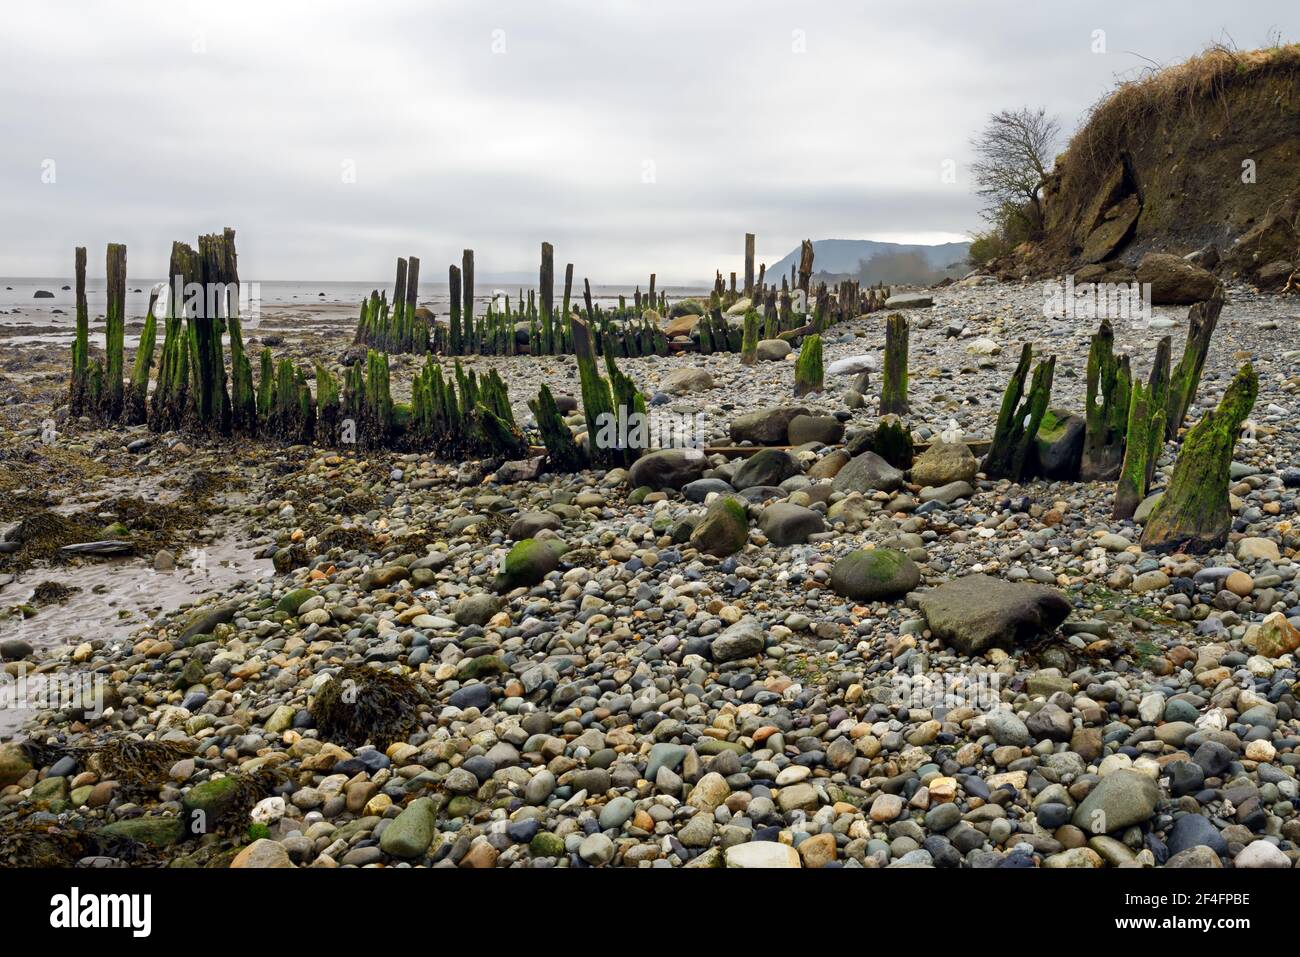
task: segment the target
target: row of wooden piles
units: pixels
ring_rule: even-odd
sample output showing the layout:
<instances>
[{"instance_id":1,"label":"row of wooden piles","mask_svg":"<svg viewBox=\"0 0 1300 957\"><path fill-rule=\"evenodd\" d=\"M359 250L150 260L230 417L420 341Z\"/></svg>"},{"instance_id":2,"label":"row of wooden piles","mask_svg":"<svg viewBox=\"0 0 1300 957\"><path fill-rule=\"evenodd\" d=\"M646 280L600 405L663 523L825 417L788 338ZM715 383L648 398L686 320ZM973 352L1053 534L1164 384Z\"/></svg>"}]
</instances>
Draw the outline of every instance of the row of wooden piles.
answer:
<instances>
[{"instance_id":1,"label":"row of wooden piles","mask_svg":"<svg viewBox=\"0 0 1300 957\"><path fill-rule=\"evenodd\" d=\"M75 250L76 318L68 408L73 416L90 416L102 424L148 425L157 432L186 426L212 428L225 434L252 428L256 417L251 367L244 351L239 313L237 265L233 230L202 236L197 249L177 241L171 252L168 283L152 290L129 381L123 381L127 250L123 244L108 244L106 256L105 356L90 362L88 307L86 293L86 248ZM149 386L156 344L160 299L163 305L164 334L155 389L150 395ZM230 336L232 390L228 391L221 341L223 333Z\"/></svg>"},{"instance_id":2,"label":"row of wooden piles","mask_svg":"<svg viewBox=\"0 0 1300 957\"><path fill-rule=\"evenodd\" d=\"M522 458L530 449L513 415L507 387L495 369L482 376L456 362L448 375L431 352L412 380L410 403L393 401L388 353L368 348L365 359L347 367L341 384L320 361L309 371L262 349L256 378L244 348L234 230L199 238L198 251L183 242L173 244L167 286L153 289L129 380L124 381L126 286L126 247L110 243L106 257L107 292L105 357L90 361L85 248L76 249L76 318L68 408L73 417L88 416L102 426L147 424L155 432L180 430L225 437L264 438L347 448L429 451L450 461L471 457ZM645 402L633 383L617 369L612 352L604 353L607 378L599 374L594 339L585 321L575 316L567 329L577 354L588 435L595 435L603 415L645 413ZM608 467L631 464L640 450L619 446L584 448L575 439L545 386L531 406L554 469L571 470L594 464ZM391 311L392 329L411 329L419 261L410 261L399 272L403 318ZM153 361L159 317L164 322L164 338L155 375Z\"/></svg>"},{"instance_id":3,"label":"row of wooden piles","mask_svg":"<svg viewBox=\"0 0 1300 957\"><path fill-rule=\"evenodd\" d=\"M390 353L434 353L446 356L489 355L563 355L576 353L571 321L576 312L573 300L574 266L566 264L562 300L556 309L553 245L543 242L537 290L519 291L514 308L508 295L491 298L483 315L474 314L474 250L463 250L461 266L449 266L449 315L445 325L438 322L432 312L417 306L419 258L399 259L391 305L386 292L374 291L362 303L354 341ZM674 307L674 315L693 314L701 316L691 333L691 348L705 354L747 352L747 341L756 345L759 338L797 340L810 333L823 333L830 325L881 309L891 292L882 285L863 289L857 281L845 280L830 288L824 282L810 290L813 243L804 240L800 264L776 287L765 283L765 264L754 275L754 234L746 234L745 285L739 289L734 271L728 289L719 271L707 304L690 299ZM597 355L623 357L666 355L682 346L669 341L662 320L670 311L665 293L656 290L656 275L651 273L647 295L637 286L631 301L621 294L616 308L594 304L589 280L583 279L583 311ZM750 302L739 324L732 323L723 313L745 299Z\"/></svg>"},{"instance_id":4,"label":"row of wooden piles","mask_svg":"<svg viewBox=\"0 0 1300 957\"><path fill-rule=\"evenodd\" d=\"M445 356L497 355L563 355L575 352L572 329L573 264L566 265L562 301L556 309L553 246L543 242L538 290L519 291L515 305L507 294L491 297L484 313L475 314L474 250L464 249L461 266L450 265L448 277L450 307L446 324L437 322L432 312L417 305L418 258L399 259L392 303L386 294L376 290L362 304L354 341L390 353L433 353ZM666 308L666 298L655 290L655 276L651 274L649 295L643 296L638 286L631 305L620 295L618 307L607 309L593 305L589 283L583 281L586 317L598 354L618 357L668 354L667 339L651 317L653 308Z\"/></svg>"}]
</instances>

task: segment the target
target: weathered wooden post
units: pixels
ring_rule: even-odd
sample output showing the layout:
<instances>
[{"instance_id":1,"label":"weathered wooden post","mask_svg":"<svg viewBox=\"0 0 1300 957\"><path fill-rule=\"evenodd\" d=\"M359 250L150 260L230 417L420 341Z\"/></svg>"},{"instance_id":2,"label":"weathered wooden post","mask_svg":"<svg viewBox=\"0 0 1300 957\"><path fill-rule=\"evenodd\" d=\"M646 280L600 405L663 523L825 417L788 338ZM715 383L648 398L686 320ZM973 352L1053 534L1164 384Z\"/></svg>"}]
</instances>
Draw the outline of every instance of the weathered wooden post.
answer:
<instances>
[{"instance_id":1,"label":"weathered wooden post","mask_svg":"<svg viewBox=\"0 0 1300 957\"><path fill-rule=\"evenodd\" d=\"M317 360L314 364L314 373L317 386L316 395L317 418L314 434L318 441L334 445L339 438L338 429L340 409L339 405L340 395L338 383L322 363Z\"/></svg>"},{"instance_id":2,"label":"weathered wooden post","mask_svg":"<svg viewBox=\"0 0 1300 957\"><path fill-rule=\"evenodd\" d=\"M814 250L812 240L802 240L798 268L798 287L804 295L805 310L809 291L809 283L813 270Z\"/></svg>"},{"instance_id":3,"label":"weathered wooden post","mask_svg":"<svg viewBox=\"0 0 1300 957\"><path fill-rule=\"evenodd\" d=\"M195 303L195 313L189 317L189 334L192 378L191 403L196 426L202 429L214 429L223 434L229 434L230 414L229 398L226 391L226 376L222 343L222 322L216 300L222 279L221 262L223 237L213 234L199 236L199 252L196 264L201 290L199 302Z\"/></svg>"},{"instance_id":4,"label":"weathered wooden post","mask_svg":"<svg viewBox=\"0 0 1300 957\"><path fill-rule=\"evenodd\" d=\"M754 291L755 233L745 233L744 297L753 297Z\"/></svg>"},{"instance_id":5,"label":"weathered wooden post","mask_svg":"<svg viewBox=\"0 0 1300 957\"><path fill-rule=\"evenodd\" d=\"M1123 464L1117 483L1112 515L1117 519L1130 519L1149 488L1149 471L1164 441L1164 408L1153 408L1150 390L1139 382L1134 382L1131 389L1130 412Z\"/></svg>"},{"instance_id":6,"label":"weathered wooden post","mask_svg":"<svg viewBox=\"0 0 1300 957\"><path fill-rule=\"evenodd\" d=\"M86 414L89 383L88 338L88 309L85 289L86 273L86 247L76 247L74 256L76 296L76 330L72 352L72 373L69 392L69 414L75 418Z\"/></svg>"},{"instance_id":7,"label":"weathered wooden post","mask_svg":"<svg viewBox=\"0 0 1300 957\"><path fill-rule=\"evenodd\" d=\"M169 262L169 283L163 345L160 357L158 380L150 401L150 430L156 432L164 432L178 429L183 422L189 399L190 367L191 357L185 319L185 286L195 275L194 253L190 246L174 241Z\"/></svg>"},{"instance_id":8,"label":"weathered wooden post","mask_svg":"<svg viewBox=\"0 0 1300 957\"><path fill-rule=\"evenodd\" d=\"M1231 526L1229 495L1230 467L1238 434L1253 406L1258 390L1258 377L1249 362L1234 377L1216 409L1207 411L1185 437L1166 491L1156 505L1143 530L1140 542L1144 548L1162 551L1184 550L1205 551L1218 547L1225 541Z\"/></svg>"},{"instance_id":9,"label":"weathered wooden post","mask_svg":"<svg viewBox=\"0 0 1300 957\"><path fill-rule=\"evenodd\" d=\"M549 387L544 383L540 388L538 398L527 403L533 413L545 447L552 470L558 472L576 472L587 466L587 457L574 439L572 433L560 412Z\"/></svg>"},{"instance_id":10,"label":"weathered wooden post","mask_svg":"<svg viewBox=\"0 0 1300 957\"><path fill-rule=\"evenodd\" d=\"M408 260L408 268L405 305L404 312L404 332L400 349L406 352L416 351L421 341L427 342L427 329L423 337L417 336L416 329L417 324L415 312L418 306L418 289L420 265L420 260L412 255Z\"/></svg>"},{"instance_id":11,"label":"weathered wooden post","mask_svg":"<svg viewBox=\"0 0 1300 957\"><path fill-rule=\"evenodd\" d=\"M1085 423L1086 427L1080 474L1084 481L1109 480L1115 478L1123 459L1123 446L1129 414L1131 379L1128 357L1114 355L1114 334L1109 322L1103 318L1097 333L1092 336L1087 366Z\"/></svg>"},{"instance_id":12,"label":"weathered wooden post","mask_svg":"<svg viewBox=\"0 0 1300 957\"><path fill-rule=\"evenodd\" d=\"M541 346L543 354L554 354L555 349L553 315L554 300L553 245L544 241L541 245L541 261L539 277L541 333Z\"/></svg>"},{"instance_id":13,"label":"weathered wooden post","mask_svg":"<svg viewBox=\"0 0 1300 957\"><path fill-rule=\"evenodd\" d=\"M274 365L272 353L269 347L263 347L260 356L260 367L257 396L257 411L259 422L265 424L269 417L272 408L274 389Z\"/></svg>"},{"instance_id":14,"label":"weathered wooden post","mask_svg":"<svg viewBox=\"0 0 1300 957\"><path fill-rule=\"evenodd\" d=\"M573 298L573 263L564 263L564 301L560 309L560 326L567 329L569 310L572 306Z\"/></svg>"},{"instance_id":15,"label":"weathered wooden post","mask_svg":"<svg viewBox=\"0 0 1300 957\"><path fill-rule=\"evenodd\" d=\"M474 252L471 248L463 250L461 275L463 299L462 314L462 323L467 334L469 352L474 352L479 348L479 344L474 316Z\"/></svg>"},{"instance_id":16,"label":"weathered wooden post","mask_svg":"<svg viewBox=\"0 0 1300 957\"><path fill-rule=\"evenodd\" d=\"M1025 385L1032 358L1032 346L1025 343L1016 369L1005 391L991 445L983 463L983 469L990 478L1005 478L1018 482L1023 474L1027 453L1035 438L1049 402L1055 361L1054 355L1035 367L1029 392L1025 394Z\"/></svg>"},{"instance_id":17,"label":"weathered wooden post","mask_svg":"<svg viewBox=\"0 0 1300 957\"><path fill-rule=\"evenodd\" d=\"M752 307L745 312L744 320L742 346L740 358L741 363L745 365L752 365L757 363L757 352L759 324L760 320L757 310Z\"/></svg>"},{"instance_id":18,"label":"weathered wooden post","mask_svg":"<svg viewBox=\"0 0 1300 957\"><path fill-rule=\"evenodd\" d=\"M395 326L400 331L403 324L402 317L406 307L406 293L408 261L404 258L397 258L396 273L390 320L386 325L385 334ZM388 335L383 335L380 342L374 344L379 348L386 350L394 346L386 340Z\"/></svg>"},{"instance_id":19,"label":"weathered wooden post","mask_svg":"<svg viewBox=\"0 0 1300 957\"><path fill-rule=\"evenodd\" d=\"M450 307L449 330L449 347L452 355L457 356L462 354L464 343L464 336L461 317L462 303L462 293L461 270L453 264L449 268L449 287Z\"/></svg>"},{"instance_id":20,"label":"weathered wooden post","mask_svg":"<svg viewBox=\"0 0 1300 957\"><path fill-rule=\"evenodd\" d=\"M1219 285L1215 290L1210 300L1194 304L1189 310L1188 323L1188 332L1183 355L1171 375L1168 396L1168 413L1166 419L1166 433L1168 438L1176 438L1195 397L1208 352L1210 342L1224 303L1223 287Z\"/></svg>"},{"instance_id":21,"label":"weathered wooden post","mask_svg":"<svg viewBox=\"0 0 1300 957\"><path fill-rule=\"evenodd\" d=\"M156 342L157 322L155 311L160 289L156 285L150 292L146 316L136 352L131 379L125 394L123 415L126 425L139 425L147 422L147 404L151 365Z\"/></svg>"},{"instance_id":22,"label":"weathered wooden post","mask_svg":"<svg viewBox=\"0 0 1300 957\"><path fill-rule=\"evenodd\" d=\"M880 414L905 415L909 410L908 399L909 327L906 318L900 312L887 317L880 403Z\"/></svg>"},{"instance_id":23,"label":"weathered wooden post","mask_svg":"<svg viewBox=\"0 0 1300 957\"><path fill-rule=\"evenodd\" d=\"M823 390L823 365L822 342L820 335L813 333L805 338L795 365L795 384L794 393L796 397Z\"/></svg>"},{"instance_id":24,"label":"weathered wooden post","mask_svg":"<svg viewBox=\"0 0 1300 957\"><path fill-rule=\"evenodd\" d=\"M242 320L239 303L240 293L234 230L227 227L220 238L215 264L219 277L217 291L217 321L224 320L230 340L231 376L230 428L234 433L252 436L257 430L256 394L254 390L251 363L245 352L242 336Z\"/></svg>"},{"instance_id":25,"label":"weathered wooden post","mask_svg":"<svg viewBox=\"0 0 1300 957\"><path fill-rule=\"evenodd\" d=\"M100 402L100 419L107 423L117 422L123 410L124 394L123 365L126 283L126 246L121 244L111 243L107 246L106 261L107 292L106 315L106 351L107 359L104 374L105 379Z\"/></svg>"}]
</instances>

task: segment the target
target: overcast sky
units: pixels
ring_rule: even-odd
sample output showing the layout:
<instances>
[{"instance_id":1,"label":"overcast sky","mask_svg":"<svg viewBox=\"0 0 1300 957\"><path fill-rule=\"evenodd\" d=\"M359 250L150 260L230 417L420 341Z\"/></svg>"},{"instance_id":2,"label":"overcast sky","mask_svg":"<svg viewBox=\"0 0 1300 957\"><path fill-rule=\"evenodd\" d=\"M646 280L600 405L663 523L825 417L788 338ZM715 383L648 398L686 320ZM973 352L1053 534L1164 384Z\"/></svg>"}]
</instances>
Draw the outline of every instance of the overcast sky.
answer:
<instances>
[{"instance_id":1,"label":"overcast sky","mask_svg":"<svg viewBox=\"0 0 1300 957\"><path fill-rule=\"evenodd\" d=\"M74 248L126 242L131 276L161 276L172 240L234 226L244 279L372 280L390 276L395 256L419 255L426 279L442 279L464 246L475 247L480 273L534 269L543 239L594 282L697 280L741 267L744 231L757 232L759 258L773 264L802 238L868 238L934 243L959 238L980 224L966 169L969 138L991 111L1028 104L1048 106L1068 132L1105 89L1152 62L1174 62L1219 39L1247 49L1298 37L1296 0L1048 3L803 0L444 0L440 2L220 1L6 3L0 35L0 276L70 275ZM1104 31L1105 53L1093 53L1097 30Z\"/></svg>"}]
</instances>

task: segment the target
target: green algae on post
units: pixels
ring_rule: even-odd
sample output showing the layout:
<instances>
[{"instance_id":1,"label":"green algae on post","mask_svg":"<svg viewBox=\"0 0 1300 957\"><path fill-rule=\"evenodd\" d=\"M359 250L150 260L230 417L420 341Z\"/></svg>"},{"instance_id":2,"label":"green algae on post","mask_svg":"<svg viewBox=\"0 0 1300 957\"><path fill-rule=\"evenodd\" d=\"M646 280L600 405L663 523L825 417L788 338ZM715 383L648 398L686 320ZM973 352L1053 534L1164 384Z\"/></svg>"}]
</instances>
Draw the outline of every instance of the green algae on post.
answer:
<instances>
[{"instance_id":1,"label":"green algae on post","mask_svg":"<svg viewBox=\"0 0 1300 957\"><path fill-rule=\"evenodd\" d=\"M1185 436L1167 488L1145 525L1141 539L1142 547L1160 551L1184 550L1207 551L1223 544L1231 526L1229 495L1230 468L1238 434L1253 406L1258 390L1258 377L1249 362L1237 374L1225 392L1217 408L1206 412Z\"/></svg>"},{"instance_id":2,"label":"green algae on post","mask_svg":"<svg viewBox=\"0 0 1300 957\"><path fill-rule=\"evenodd\" d=\"M1024 342L1018 364L1006 388L990 447L983 464L983 469L990 478L1005 478L1018 482L1023 477L1028 450L1034 442L1040 425L1046 413L1051 391L1055 360L1053 355L1035 367L1029 390L1026 395L1025 385L1032 359L1032 346Z\"/></svg>"},{"instance_id":3,"label":"green algae on post","mask_svg":"<svg viewBox=\"0 0 1300 957\"><path fill-rule=\"evenodd\" d=\"M886 319L886 340L884 354L880 403L880 414L885 415L889 414L904 415L909 411L908 399L909 326L903 314L894 313Z\"/></svg>"}]
</instances>

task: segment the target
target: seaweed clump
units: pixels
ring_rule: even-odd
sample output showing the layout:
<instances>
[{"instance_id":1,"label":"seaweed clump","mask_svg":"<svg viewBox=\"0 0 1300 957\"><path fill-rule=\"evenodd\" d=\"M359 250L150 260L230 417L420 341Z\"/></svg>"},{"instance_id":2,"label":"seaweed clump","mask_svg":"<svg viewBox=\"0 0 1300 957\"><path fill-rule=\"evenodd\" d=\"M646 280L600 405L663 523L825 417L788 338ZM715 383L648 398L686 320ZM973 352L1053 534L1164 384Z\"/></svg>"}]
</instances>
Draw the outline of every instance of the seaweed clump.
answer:
<instances>
[{"instance_id":1,"label":"seaweed clump","mask_svg":"<svg viewBox=\"0 0 1300 957\"><path fill-rule=\"evenodd\" d=\"M408 679L395 674L357 665L345 665L316 693L309 710L322 737L353 749L370 742L381 749L395 741L404 740L420 727L419 710L426 700L421 688Z\"/></svg>"},{"instance_id":2,"label":"seaweed clump","mask_svg":"<svg viewBox=\"0 0 1300 957\"><path fill-rule=\"evenodd\" d=\"M98 774L101 780L116 780L123 792L136 794L156 792L165 784L171 768L179 761L193 756L192 748L179 743L141 740L119 737L98 745L78 746L24 742L23 748L34 767L46 766L65 756L75 757L80 765Z\"/></svg>"}]
</instances>

